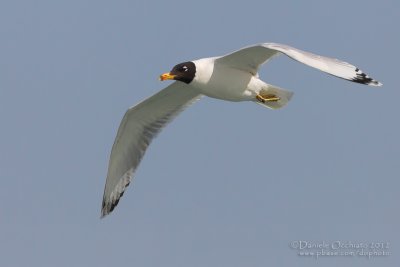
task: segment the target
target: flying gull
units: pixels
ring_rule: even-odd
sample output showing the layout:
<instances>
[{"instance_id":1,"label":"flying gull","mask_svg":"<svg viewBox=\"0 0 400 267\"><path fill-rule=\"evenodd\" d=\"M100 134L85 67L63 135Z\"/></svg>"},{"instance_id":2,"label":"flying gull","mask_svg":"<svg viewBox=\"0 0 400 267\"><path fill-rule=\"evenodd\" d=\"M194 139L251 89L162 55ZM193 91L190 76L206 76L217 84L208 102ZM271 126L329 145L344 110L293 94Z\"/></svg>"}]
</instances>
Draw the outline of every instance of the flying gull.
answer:
<instances>
[{"instance_id":1,"label":"flying gull","mask_svg":"<svg viewBox=\"0 0 400 267\"><path fill-rule=\"evenodd\" d=\"M168 123L187 107L205 95L209 97L230 101L250 101L272 109L278 109L286 105L294 93L262 81L257 74L260 66L275 56L283 54L299 62L337 77L357 83L373 86L381 86L381 83L373 79L358 68L348 63L339 60L310 53L286 45L274 43L263 43L238 50L225 56L206 58L181 63L173 67L171 71L160 76L160 80L176 80L164 89L133 107L129 108L125 114L120 125L112 148L104 192L101 213L101 217L108 215L115 208L132 178L147 148L152 140L160 131Z\"/></svg>"}]
</instances>

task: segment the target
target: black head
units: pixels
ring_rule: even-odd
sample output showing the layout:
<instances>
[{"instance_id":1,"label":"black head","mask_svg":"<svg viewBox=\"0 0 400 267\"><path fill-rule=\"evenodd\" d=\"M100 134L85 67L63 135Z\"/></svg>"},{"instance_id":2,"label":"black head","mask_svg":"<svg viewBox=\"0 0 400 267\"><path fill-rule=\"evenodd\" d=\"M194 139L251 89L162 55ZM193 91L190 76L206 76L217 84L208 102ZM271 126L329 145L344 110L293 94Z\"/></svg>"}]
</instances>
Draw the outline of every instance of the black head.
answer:
<instances>
[{"instance_id":1,"label":"black head","mask_svg":"<svg viewBox=\"0 0 400 267\"><path fill-rule=\"evenodd\" d=\"M183 63L177 64L177 65L173 67L171 71L160 76L160 79L163 80L173 79L174 80L181 81L188 84L194 79L196 71L196 67L194 63L192 62L185 62Z\"/></svg>"}]
</instances>

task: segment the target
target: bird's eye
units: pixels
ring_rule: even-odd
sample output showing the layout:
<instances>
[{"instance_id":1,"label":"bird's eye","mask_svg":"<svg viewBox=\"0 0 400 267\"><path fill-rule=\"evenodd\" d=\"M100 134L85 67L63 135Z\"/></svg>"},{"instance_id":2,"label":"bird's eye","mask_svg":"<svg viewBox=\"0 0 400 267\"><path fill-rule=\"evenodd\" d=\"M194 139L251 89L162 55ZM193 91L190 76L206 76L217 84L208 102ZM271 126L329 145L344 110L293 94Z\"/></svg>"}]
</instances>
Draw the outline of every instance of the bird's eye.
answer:
<instances>
[{"instance_id":1,"label":"bird's eye","mask_svg":"<svg viewBox=\"0 0 400 267\"><path fill-rule=\"evenodd\" d=\"M182 69L182 71L187 72L188 71L188 67L187 66L183 66Z\"/></svg>"}]
</instances>

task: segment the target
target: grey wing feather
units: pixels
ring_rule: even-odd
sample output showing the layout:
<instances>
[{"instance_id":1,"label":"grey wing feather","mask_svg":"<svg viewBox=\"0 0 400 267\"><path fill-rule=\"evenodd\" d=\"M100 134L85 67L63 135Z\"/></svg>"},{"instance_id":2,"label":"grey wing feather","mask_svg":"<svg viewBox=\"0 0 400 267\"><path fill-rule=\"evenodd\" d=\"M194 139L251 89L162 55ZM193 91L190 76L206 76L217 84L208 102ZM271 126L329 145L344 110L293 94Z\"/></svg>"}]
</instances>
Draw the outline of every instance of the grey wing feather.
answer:
<instances>
[{"instance_id":1,"label":"grey wing feather","mask_svg":"<svg viewBox=\"0 0 400 267\"><path fill-rule=\"evenodd\" d=\"M160 132L162 128L188 106L197 100L201 97L198 92L185 84L180 82L174 82L173 84L128 110L125 114L121 122L112 150L109 162L108 172L104 192L101 213L102 218L112 211L118 203L126 188L129 184L135 171L152 139Z\"/></svg>"},{"instance_id":2,"label":"grey wing feather","mask_svg":"<svg viewBox=\"0 0 400 267\"><path fill-rule=\"evenodd\" d=\"M274 56L281 54L281 53L299 62L337 77L351 81L372 86L381 86L381 83L373 79L356 67L349 63L336 59L328 57L317 55L309 52L303 51L287 45L272 43L264 43L258 45L247 47L217 59L218 62L229 65L229 66L251 72L255 75L257 72L260 65L266 62Z\"/></svg>"},{"instance_id":3,"label":"grey wing feather","mask_svg":"<svg viewBox=\"0 0 400 267\"><path fill-rule=\"evenodd\" d=\"M271 49L267 49L261 45L252 46L246 47L234 52L216 59L216 62L238 69L252 73L254 75L256 75L260 66L275 56L279 54L279 51Z\"/></svg>"}]
</instances>

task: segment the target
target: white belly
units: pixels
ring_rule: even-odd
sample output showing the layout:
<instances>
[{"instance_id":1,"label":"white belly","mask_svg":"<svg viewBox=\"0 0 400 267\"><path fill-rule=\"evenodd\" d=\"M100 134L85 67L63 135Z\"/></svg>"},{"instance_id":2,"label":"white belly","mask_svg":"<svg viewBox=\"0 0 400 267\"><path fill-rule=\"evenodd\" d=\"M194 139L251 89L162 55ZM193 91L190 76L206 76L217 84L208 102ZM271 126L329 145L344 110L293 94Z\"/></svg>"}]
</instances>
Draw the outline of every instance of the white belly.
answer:
<instances>
[{"instance_id":1,"label":"white belly","mask_svg":"<svg viewBox=\"0 0 400 267\"><path fill-rule=\"evenodd\" d=\"M197 88L204 95L214 98L231 101L240 101L253 100L258 90L257 88L259 79L253 76L251 73L223 66L211 64L207 64L207 66L212 66L207 69L201 69L202 76L197 77L192 81L191 85Z\"/></svg>"}]
</instances>

